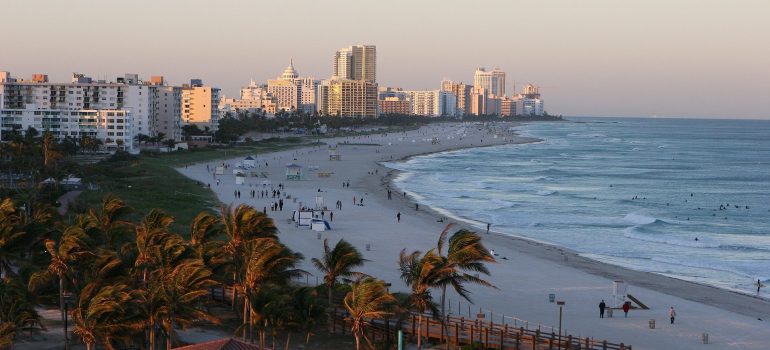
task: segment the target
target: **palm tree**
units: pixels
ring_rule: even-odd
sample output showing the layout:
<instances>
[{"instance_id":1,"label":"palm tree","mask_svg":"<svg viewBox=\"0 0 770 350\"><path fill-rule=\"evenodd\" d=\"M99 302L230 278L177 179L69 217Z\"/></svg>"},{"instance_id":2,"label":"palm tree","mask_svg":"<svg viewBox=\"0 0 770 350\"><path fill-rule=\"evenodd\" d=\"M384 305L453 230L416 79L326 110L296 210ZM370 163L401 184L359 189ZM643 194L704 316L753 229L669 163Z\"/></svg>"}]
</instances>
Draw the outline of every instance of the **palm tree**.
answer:
<instances>
[{"instance_id":1,"label":"palm tree","mask_svg":"<svg viewBox=\"0 0 770 350\"><path fill-rule=\"evenodd\" d=\"M137 257L135 262L135 266L141 274L143 283L147 284L148 280L148 274L152 268L159 263L156 259L160 258L156 249L171 237L170 226L173 222L174 218L157 209L152 209L135 228Z\"/></svg>"},{"instance_id":2,"label":"palm tree","mask_svg":"<svg viewBox=\"0 0 770 350\"><path fill-rule=\"evenodd\" d=\"M253 313L250 309L254 300L266 284L285 285L293 278L298 277L307 273L295 267L303 258L301 254L293 252L288 248L273 238L258 238L246 243L245 274L240 289L244 296L243 321L243 337L246 338L246 332L245 325L249 326L250 334L254 324L251 317Z\"/></svg>"},{"instance_id":3,"label":"palm tree","mask_svg":"<svg viewBox=\"0 0 770 350\"><path fill-rule=\"evenodd\" d=\"M365 277L362 279L354 282L351 287L351 291L344 298L343 303L349 314L348 319L352 324L351 330L355 337L356 341L356 349L360 350L360 339L363 335L365 339L370 344L369 339L365 336L364 331L365 323L369 320L382 318L390 314L387 310L390 305L396 301L393 295L388 292L384 282L370 277Z\"/></svg>"},{"instance_id":4,"label":"palm tree","mask_svg":"<svg viewBox=\"0 0 770 350\"><path fill-rule=\"evenodd\" d=\"M112 348L112 340L120 338L124 338L132 331L137 329L138 309L136 305L141 298L141 293L136 290L131 290L126 284L109 284L103 285L98 282L91 282L81 293L76 307L72 310L73 318L76 324L74 333L79 336L86 345L88 350L92 350L97 342L103 343L107 348Z\"/></svg>"},{"instance_id":5,"label":"palm tree","mask_svg":"<svg viewBox=\"0 0 770 350\"><path fill-rule=\"evenodd\" d=\"M21 283L19 278L5 278L0 283L0 348L13 345L16 332L20 328L28 326L32 323L39 323L40 317L35 309L35 305L31 301L31 295Z\"/></svg>"},{"instance_id":6,"label":"palm tree","mask_svg":"<svg viewBox=\"0 0 770 350\"><path fill-rule=\"evenodd\" d=\"M484 246L479 235L474 232L463 229L457 231L447 240L448 233L453 224L448 224L440 234L437 244L436 252L441 261L442 273L436 282L441 289L441 316L445 315L446 307L446 294L447 286L452 286L456 293L471 303L468 291L463 287L466 282L494 288L492 284L478 277L467 272L490 274L484 263L494 263L495 259ZM444 334L447 334L445 319L441 317L441 322L444 329ZM443 252L446 244L446 253Z\"/></svg>"},{"instance_id":7,"label":"palm tree","mask_svg":"<svg viewBox=\"0 0 770 350\"><path fill-rule=\"evenodd\" d=\"M345 278L360 274L353 271L353 269L362 266L366 260L365 260L360 252L352 245L343 239L337 242L334 248L330 249L327 238L324 241L324 252L321 259L313 258L312 262L318 270L324 274L324 284L326 285L328 294L328 306L331 310L334 307L333 302L333 293L334 287L339 278ZM328 316L331 317L331 311ZM331 326L331 319L329 323Z\"/></svg>"},{"instance_id":8,"label":"palm tree","mask_svg":"<svg viewBox=\"0 0 770 350\"><path fill-rule=\"evenodd\" d=\"M88 210L88 215L98 228L103 235L104 243L115 249L119 248L119 245L125 241L128 230L132 225L132 223L122 219L132 210L125 203L125 202L111 194L106 194L101 201L101 205L98 209L92 208Z\"/></svg>"},{"instance_id":9,"label":"palm tree","mask_svg":"<svg viewBox=\"0 0 770 350\"><path fill-rule=\"evenodd\" d=\"M439 311L434 302L431 293L431 288L437 287L439 278L446 272L442 271L441 260L433 249L421 256L421 252L417 251L407 254L405 250L401 250L399 258L399 268L401 272L401 279L411 288L411 293L409 299L409 304L418 314L418 324L417 345L418 349L422 349L421 345L422 337L422 325L423 314L430 310L434 318L438 316Z\"/></svg>"},{"instance_id":10,"label":"palm tree","mask_svg":"<svg viewBox=\"0 0 770 350\"><path fill-rule=\"evenodd\" d=\"M247 254L244 248L245 243L257 238L277 239L277 229L272 220L263 213L250 206L242 204L234 208L231 206L223 206L220 211L220 221L222 225L222 230L226 237L226 243L224 250L230 258L230 266L233 276L234 289L233 302L233 309L235 308L237 297L237 286L243 282L239 279L244 273L245 260L241 258Z\"/></svg>"},{"instance_id":11,"label":"palm tree","mask_svg":"<svg viewBox=\"0 0 770 350\"><path fill-rule=\"evenodd\" d=\"M67 227L62 234L58 243L56 241L49 239L44 242L45 249L50 256L51 260L46 270L36 272L31 275L29 282L29 289L33 291L53 278L58 279L58 287L60 314L62 319L65 343L65 347L67 347L68 333L65 309L65 300L64 296L66 287L65 282L74 287L76 270L74 265L82 263L84 258L94 256L91 243L87 231L94 226L87 216L77 216L75 224Z\"/></svg>"},{"instance_id":12,"label":"palm tree","mask_svg":"<svg viewBox=\"0 0 770 350\"><path fill-rule=\"evenodd\" d=\"M23 223L21 213L18 212L10 198L5 198L0 204L0 277L6 277L12 273L11 264L21 258L20 253L22 252L19 248L27 236L21 228Z\"/></svg>"},{"instance_id":13,"label":"palm tree","mask_svg":"<svg viewBox=\"0 0 770 350\"><path fill-rule=\"evenodd\" d=\"M185 262L164 273L160 283L154 283L153 289L157 287L156 296L161 298L164 305L160 319L161 328L166 332L166 349L170 350L175 340L175 334L174 325L177 324L184 329L198 320L205 320L218 324L219 320L210 314L198 308L198 304L207 298L209 293L208 288L216 283L211 277L211 272L200 259Z\"/></svg>"},{"instance_id":14,"label":"palm tree","mask_svg":"<svg viewBox=\"0 0 770 350\"><path fill-rule=\"evenodd\" d=\"M305 349L313 334L312 331L315 327L318 321L323 317L324 311L324 307L316 289L311 287L300 287L294 291L291 304L298 328L305 332Z\"/></svg>"}]
</instances>

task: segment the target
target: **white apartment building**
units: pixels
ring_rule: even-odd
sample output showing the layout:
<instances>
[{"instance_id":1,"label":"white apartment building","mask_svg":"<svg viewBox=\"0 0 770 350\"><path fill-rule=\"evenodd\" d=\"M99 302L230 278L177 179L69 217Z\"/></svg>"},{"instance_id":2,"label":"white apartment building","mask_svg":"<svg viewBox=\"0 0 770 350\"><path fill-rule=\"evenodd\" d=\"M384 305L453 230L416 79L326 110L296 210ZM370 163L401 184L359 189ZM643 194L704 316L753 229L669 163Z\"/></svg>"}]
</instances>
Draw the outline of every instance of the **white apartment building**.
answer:
<instances>
[{"instance_id":1,"label":"white apartment building","mask_svg":"<svg viewBox=\"0 0 770 350\"><path fill-rule=\"evenodd\" d=\"M474 74L474 86L485 89L487 93L500 98L506 94L505 87L505 83L506 73L496 67L491 71L487 71L482 67L478 67Z\"/></svg>"},{"instance_id":2,"label":"white apartment building","mask_svg":"<svg viewBox=\"0 0 770 350\"><path fill-rule=\"evenodd\" d=\"M50 83L45 75L37 74L30 80L16 80L7 71L0 74L0 128L1 132L18 131L23 132L30 126L41 132L48 131L59 139L69 137L78 139L84 136L100 138L107 150L123 149L131 151L133 147L134 126L133 121L133 111L140 109L136 106L129 106L133 101L128 98L130 86L120 83L92 82L91 79L79 74L74 74L72 83Z\"/></svg>"},{"instance_id":3,"label":"white apartment building","mask_svg":"<svg viewBox=\"0 0 770 350\"><path fill-rule=\"evenodd\" d=\"M456 97L452 92L437 90L429 90L425 91L403 91L411 102L412 110L412 114L424 116L431 116L435 117L442 116L452 116L456 115Z\"/></svg>"},{"instance_id":4,"label":"white apartment building","mask_svg":"<svg viewBox=\"0 0 770 350\"><path fill-rule=\"evenodd\" d=\"M335 53L333 68L333 79L354 80L364 80L371 83L376 83L376 46L372 45L356 45L341 49Z\"/></svg>"}]
</instances>

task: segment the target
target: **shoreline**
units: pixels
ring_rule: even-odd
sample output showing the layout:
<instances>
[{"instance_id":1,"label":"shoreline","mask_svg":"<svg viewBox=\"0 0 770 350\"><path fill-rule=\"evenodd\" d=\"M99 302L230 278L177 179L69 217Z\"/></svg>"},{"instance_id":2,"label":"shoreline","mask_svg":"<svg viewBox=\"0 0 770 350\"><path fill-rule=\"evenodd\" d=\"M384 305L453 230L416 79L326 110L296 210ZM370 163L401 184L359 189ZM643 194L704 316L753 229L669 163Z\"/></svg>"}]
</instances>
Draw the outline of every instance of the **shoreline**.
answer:
<instances>
[{"instance_id":1,"label":"shoreline","mask_svg":"<svg viewBox=\"0 0 770 350\"><path fill-rule=\"evenodd\" d=\"M579 252L566 247L515 234L507 234L490 229L489 235L484 234L481 228L473 226L472 222L481 222L470 218L464 217L447 209L437 208L421 202L409 195L405 201L412 207L417 204L436 219L444 218L448 221L454 221L456 226L480 233L484 238L492 238L499 243L509 244L520 253L533 255L569 267L575 267L576 261L580 270L600 277L624 281L628 284L656 290L685 299L714 306L724 310L752 317L770 314L770 300L746 293L646 271L637 270L585 257ZM494 147L512 144L525 144L541 142L546 140L532 137L522 137L530 140L525 141L493 145L461 147L432 152L425 152L405 156L397 160L387 161L392 163L403 162L420 156L486 147ZM405 172L394 168L390 168L377 161L378 166L388 170L381 182L381 191L390 188L401 189L394 182L397 177ZM762 302L763 306L759 312L756 304L751 306L730 302L721 298L715 301L706 291L724 293L729 297L745 298L742 303L753 301ZM514 136L522 138L514 131ZM693 293L693 288L707 290L697 290ZM537 251L530 250L523 248L533 248Z\"/></svg>"},{"instance_id":2,"label":"shoreline","mask_svg":"<svg viewBox=\"0 0 770 350\"><path fill-rule=\"evenodd\" d=\"M470 316L471 308L486 313L488 319L498 322L504 317L508 323L529 321L529 326L542 325L548 333L558 324L558 310L547 300L550 293L568 304L564 311L566 333L628 344L638 349L658 349L662 348L699 349L701 332L710 331L711 343L726 349L764 349L770 340L768 326L757 318L770 318L770 305L765 301L729 291L645 272L636 271L585 258L565 248L492 232L488 235L470 225L473 230L481 233L484 244L498 253L498 262L488 266L492 275L487 279L498 288L484 288L473 285L467 286L474 303L470 305L448 290L450 313ZM437 218L445 215L426 205L415 212L414 198L404 198L399 191L391 201L387 197L388 186L398 191L390 182L399 172L381 164L426 154L539 140L517 136L507 127L521 124L496 123L494 128L471 123L430 125L405 132L327 139L329 146L347 141L352 144L337 148L343 159L339 161L329 161L326 145L258 154L258 162L264 162L257 171L267 173L267 177L248 177L244 185L234 185L234 177L229 171L220 177L223 184L210 187L223 204L248 204L262 210L277 198L243 198L235 196L234 191L247 191L254 185L264 188L263 181L284 184L282 195L289 205L282 211L266 210L279 229L282 243L306 257L300 267L318 277L310 259L320 257L324 238L332 243L344 239L357 247L368 261L360 270L392 284L391 291L409 291L401 280L396 258L402 249L425 251L434 247L438 234L448 222L457 222L457 228L470 226L467 222L449 219L438 223ZM620 278L628 283L630 293L649 306L649 310L633 310L628 317L598 321L597 306L601 299L611 300L612 281ZM332 211L331 230L316 232L297 226L289 219L294 208L311 203L320 196L328 209L335 200L344 205ZM181 174L204 183L212 181L212 173L206 170L206 165L241 162L241 157L176 168ZM309 170L300 181L287 181L283 174L286 162L300 164ZM674 305L680 312L676 327L668 325L667 308ZM659 328L647 331L647 321L657 319ZM364 205L350 205L353 197L366 200ZM317 178L313 168L331 175ZM431 136L440 138L439 144L431 144ZM396 212L401 213L401 221L396 220Z\"/></svg>"}]
</instances>

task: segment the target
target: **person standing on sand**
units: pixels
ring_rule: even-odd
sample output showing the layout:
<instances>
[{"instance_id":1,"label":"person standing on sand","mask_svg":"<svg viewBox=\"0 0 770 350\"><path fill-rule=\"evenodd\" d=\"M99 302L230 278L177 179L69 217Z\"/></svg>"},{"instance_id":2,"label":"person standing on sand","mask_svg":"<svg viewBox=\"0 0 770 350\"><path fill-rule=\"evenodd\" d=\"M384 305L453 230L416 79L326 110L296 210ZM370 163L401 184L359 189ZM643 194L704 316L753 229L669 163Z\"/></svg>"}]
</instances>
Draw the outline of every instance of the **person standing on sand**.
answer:
<instances>
[{"instance_id":1,"label":"person standing on sand","mask_svg":"<svg viewBox=\"0 0 770 350\"><path fill-rule=\"evenodd\" d=\"M757 286L757 295L759 295L761 287L763 286L760 279L758 279L756 284Z\"/></svg>"},{"instance_id":2,"label":"person standing on sand","mask_svg":"<svg viewBox=\"0 0 770 350\"><path fill-rule=\"evenodd\" d=\"M630 309L630 302L625 302L622 308L624 312L624 317L627 318L628 313Z\"/></svg>"},{"instance_id":3,"label":"person standing on sand","mask_svg":"<svg viewBox=\"0 0 770 350\"><path fill-rule=\"evenodd\" d=\"M675 311L673 306L671 306L668 312L670 320L670 324L674 324L675 322L676 315L676 311Z\"/></svg>"},{"instance_id":4,"label":"person standing on sand","mask_svg":"<svg viewBox=\"0 0 770 350\"><path fill-rule=\"evenodd\" d=\"M401 214L399 211L396 216L397 218L397 222L399 222L400 224Z\"/></svg>"},{"instance_id":5,"label":"person standing on sand","mask_svg":"<svg viewBox=\"0 0 770 350\"><path fill-rule=\"evenodd\" d=\"M599 306L600 318L604 318L604 316L606 305L604 301L605 300L601 300L601 301L599 304Z\"/></svg>"},{"instance_id":6,"label":"person standing on sand","mask_svg":"<svg viewBox=\"0 0 770 350\"><path fill-rule=\"evenodd\" d=\"M489 234L491 224L489 223L487 223L486 228L486 233Z\"/></svg>"},{"instance_id":7,"label":"person standing on sand","mask_svg":"<svg viewBox=\"0 0 770 350\"><path fill-rule=\"evenodd\" d=\"M332 211L331 213L330 211L330 222L333 222L333 216L334 216Z\"/></svg>"}]
</instances>

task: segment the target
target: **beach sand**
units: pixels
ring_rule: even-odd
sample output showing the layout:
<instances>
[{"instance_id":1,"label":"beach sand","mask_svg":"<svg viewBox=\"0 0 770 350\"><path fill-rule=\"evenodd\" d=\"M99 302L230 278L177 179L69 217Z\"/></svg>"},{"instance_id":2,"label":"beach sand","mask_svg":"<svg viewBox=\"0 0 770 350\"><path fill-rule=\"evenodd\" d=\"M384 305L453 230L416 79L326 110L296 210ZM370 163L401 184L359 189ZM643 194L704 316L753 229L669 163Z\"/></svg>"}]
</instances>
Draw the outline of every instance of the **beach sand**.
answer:
<instances>
[{"instance_id":1,"label":"beach sand","mask_svg":"<svg viewBox=\"0 0 770 350\"><path fill-rule=\"evenodd\" d=\"M440 213L422 205L417 212L411 194L406 197L388 182L398 172L381 166L380 162L403 159L415 155L461 148L532 142L538 140L516 136L508 131L510 123L498 124L495 131L481 124L432 124L415 131L323 140L329 145L338 144L341 161L330 161L327 146L256 155L259 167L248 172L265 173L266 177L247 177L244 185L236 185L232 169L241 158L192 165L178 169L181 173L204 184L209 184L223 203L245 203L260 209L268 207L268 215L276 221L283 242L306 257L302 267L313 274L307 281L314 283L322 278L309 261L322 253L322 239L328 238L333 246L342 237L357 246L368 260L362 271L392 283L391 291L406 291L397 268L398 253L403 249L425 251L435 246L438 235L448 221L437 223ZM571 250L473 228L483 236L484 243L498 255L498 263L490 265L490 280L498 289L470 286L474 303L469 310L469 304L453 293L449 294L452 314L475 315L481 310L486 313L486 320L502 321L520 326L525 319L531 329L540 326L546 333L558 325L559 308L547 299L550 293L565 301L563 329L570 334L632 345L634 349L701 349L701 333L709 333L710 347L721 349L767 349L770 343L770 303L763 299L649 273L635 271L583 258ZM318 233L305 227L298 227L290 220L292 211L301 205L315 207L316 196L322 196L326 207L333 208L339 199L343 210L333 210L332 230ZM613 280L625 280L629 286L627 291L652 309L631 311L626 319L617 311L614 318L599 319L598 304L603 299L610 305ZM250 191L272 188L261 184L267 180L276 188L281 182L291 199L284 198L284 211L270 211L270 205L278 198L251 198ZM286 181L285 170L286 163L296 163L305 167L302 181ZM222 163L231 164L217 185L211 169ZM669 306L674 306L678 315L675 325L670 325L667 313ZM363 206L351 205L354 198L364 198ZM648 329L649 319L656 319L656 329ZM317 171L332 173L329 177L317 177ZM392 200L387 199L387 188L393 189ZM233 195L236 190L242 191L239 199ZM452 230L468 226L461 222ZM401 221L397 223L396 214L401 212ZM350 182L350 187L343 188L343 182Z\"/></svg>"}]
</instances>

